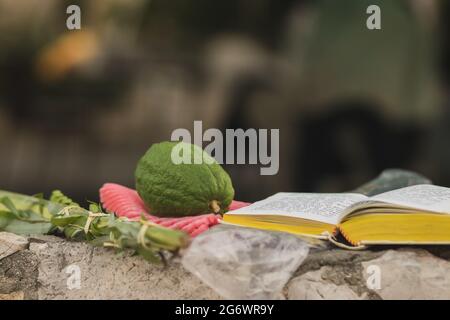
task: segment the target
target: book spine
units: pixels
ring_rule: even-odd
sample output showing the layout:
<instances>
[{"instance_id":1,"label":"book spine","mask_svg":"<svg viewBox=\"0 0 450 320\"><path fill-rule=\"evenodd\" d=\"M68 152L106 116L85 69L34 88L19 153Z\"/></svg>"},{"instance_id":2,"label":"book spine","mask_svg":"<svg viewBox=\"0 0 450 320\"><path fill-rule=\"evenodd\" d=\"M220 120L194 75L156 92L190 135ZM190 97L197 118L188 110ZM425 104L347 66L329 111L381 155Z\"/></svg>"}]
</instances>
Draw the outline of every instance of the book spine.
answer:
<instances>
[{"instance_id":1,"label":"book spine","mask_svg":"<svg viewBox=\"0 0 450 320\"><path fill-rule=\"evenodd\" d=\"M328 240L338 247L343 249L352 250L363 250L367 248L368 247L364 245L360 245L360 244L353 241L343 232L339 226L336 229L336 231L334 235L330 234ZM335 237L339 234L343 236L342 237L348 242L352 245L348 245L340 241Z\"/></svg>"}]
</instances>

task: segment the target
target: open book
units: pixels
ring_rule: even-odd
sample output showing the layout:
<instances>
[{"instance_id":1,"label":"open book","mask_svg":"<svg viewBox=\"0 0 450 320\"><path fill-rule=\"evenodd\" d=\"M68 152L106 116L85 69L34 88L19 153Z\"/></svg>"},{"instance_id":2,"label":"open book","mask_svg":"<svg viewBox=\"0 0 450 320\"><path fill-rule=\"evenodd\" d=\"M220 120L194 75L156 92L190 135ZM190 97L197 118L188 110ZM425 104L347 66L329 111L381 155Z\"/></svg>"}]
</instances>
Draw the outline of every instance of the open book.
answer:
<instances>
[{"instance_id":1,"label":"open book","mask_svg":"<svg viewBox=\"0 0 450 320\"><path fill-rule=\"evenodd\" d=\"M355 193L278 193L266 199L240 209L229 212L224 215L223 222L226 223L268 230L283 231L295 234L333 240L341 238L342 242L354 247L378 244L450 244L450 188L431 185L416 185L387 192L371 197Z\"/></svg>"}]
</instances>

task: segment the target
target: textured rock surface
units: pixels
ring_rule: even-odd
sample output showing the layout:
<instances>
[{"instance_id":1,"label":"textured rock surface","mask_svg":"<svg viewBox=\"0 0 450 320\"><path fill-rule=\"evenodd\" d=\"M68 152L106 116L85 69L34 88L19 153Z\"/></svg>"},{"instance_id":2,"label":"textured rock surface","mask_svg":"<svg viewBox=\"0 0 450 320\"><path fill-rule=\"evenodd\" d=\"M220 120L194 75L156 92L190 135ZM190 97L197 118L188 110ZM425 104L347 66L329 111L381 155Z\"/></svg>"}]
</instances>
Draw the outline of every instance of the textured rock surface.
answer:
<instances>
[{"instance_id":1,"label":"textured rock surface","mask_svg":"<svg viewBox=\"0 0 450 320\"><path fill-rule=\"evenodd\" d=\"M0 232L0 260L18 251L20 251L26 248L28 244L28 240L26 238L10 233L4 232Z\"/></svg>"},{"instance_id":2,"label":"textured rock surface","mask_svg":"<svg viewBox=\"0 0 450 320\"><path fill-rule=\"evenodd\" d=\"M305 262L299 269L296 276L287 285L287 296L291 299L450 299L450 263L448 259L449 247L428 247L427 250L413 247L405 248L371 251L345 251L334 249L322 251L311 254Z\"/></svg>"},{"instance_id":3,"label":"textured rock surface","mask_svg":"<svg viewBox=\"0 0 450 320\"><path fill-rule=\"evenodd\" d=\"M39 236L26 239L26 244L18 251L0 259L0 299L161 299L221 299L216 293L187 271L177 262L173 262L170 267L164 268L150 264L139 257L126 254L119 255L108 249L96 248L84 243L70 242L52 236ZM414 248L392 248L384 250L364 251L348 251L332 248L312 249L308 257L296 272L286 286L283 294L288 299L450 299L450 247L430 247L426 249ZM77 283L78 272L80 277Z\"/></svg>"},{"instance_id":4,"label":"textured rock surface","mask_svg":"<svg viewBox=\"0 0 450 320\"><path fill-rule=\"evenodd\" d=\"M371 265L380 267L381 279L381 283L380 288L377 292L382 299L450 299L450 262L436 257L424 250L419 250L409 251L403 249L395 251L393 250L388 251L377 259L365 262L362 264L365 269ZM367 273L364 275L367 280L368 275Z\"/></svg>"},{"instance_id":5,"label":"textured rock surface","mask_svg":"<svg viewBox=\"0 0 450 320\"><path fill-rule=\"evenodd\" d=\"M366 297L365 293L361 297L346 284L338 285L328 280L323 276L331 271L331 267L327 266L315 271L307 272L302 276L293 279L289 285L288 293L289 299L308 300L316 300L327 299L331 300L342 299L360 299Z\"/></svg>"},{"instance_id":6,"label":"textured rock surface","mask_svg":"<svg viewBox=\"0 0 450 320\"><path fill-rule=\"evenodd\" d=\"M119 255L109 249L97 248L85 243L69 242L59 238L50 236L40 236L29 240L29 249L25 249L0 260L0 299L158 299L219 299L220 297L175 262L168 269L150 264L139 257L128 254ZM79 273L79 282L76 280Z\"/></svg>"}]
</instances>

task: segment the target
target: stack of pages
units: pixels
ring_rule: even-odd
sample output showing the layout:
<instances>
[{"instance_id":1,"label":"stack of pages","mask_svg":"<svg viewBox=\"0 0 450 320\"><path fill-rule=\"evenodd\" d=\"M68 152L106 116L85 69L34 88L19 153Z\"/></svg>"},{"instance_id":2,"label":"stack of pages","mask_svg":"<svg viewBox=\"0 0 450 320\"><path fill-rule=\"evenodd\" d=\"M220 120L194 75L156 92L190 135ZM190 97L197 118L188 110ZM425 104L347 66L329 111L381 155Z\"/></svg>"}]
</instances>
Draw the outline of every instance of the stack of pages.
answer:
<instances>
[{"instance_id":1,"label":"stack of pages","mask_svg":"<svg viewBox=\"0 0 450 320\"><path fill-rule=\"evenodd\" d=\"M231 211L224 215L223 222L231 224L269 230L282 231L305 236L327 239L343 239L351 245L356 246L388 244L450 244L450 188L431 185L416 185L387 192L371 197L354 193L332 193L328 194L308 193L279 193L246 207L237 210Z\"/></svg>"}]
</instances>

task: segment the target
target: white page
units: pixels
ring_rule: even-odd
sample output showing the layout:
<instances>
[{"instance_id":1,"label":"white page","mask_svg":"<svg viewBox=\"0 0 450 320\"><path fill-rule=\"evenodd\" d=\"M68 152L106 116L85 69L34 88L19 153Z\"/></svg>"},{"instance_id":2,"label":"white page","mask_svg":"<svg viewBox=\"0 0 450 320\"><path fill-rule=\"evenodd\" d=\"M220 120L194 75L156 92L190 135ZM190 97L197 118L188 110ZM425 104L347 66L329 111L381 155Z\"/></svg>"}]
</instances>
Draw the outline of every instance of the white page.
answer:
<instances>
[{"instance_id":1,"label":"white page","mask_svg":"<svg viewBox=\"0 0 450 320\"><path fill-rule=\"evenodd\" d=\"M338 224L341 216L346 208L358 202L367 200L368 198L362 194L346 193L278 193L264 200L256 202L249 206L228 212L227 214L256 215L273 215L286 216L312 220L318 221L330 224Z\"/></svg>"},{"instance_id":2,"label":"white page","mask_svg":"<svg viewBox=\"0 0 450 320\"><path fill-rule=\"evenodd\" d=\"M432 185L427 185L417 185L386 192L370 198L371 200L380 201L401 206L428 211L450 214L450 188L443 187Z\"/></svg>"}]
</instances>

